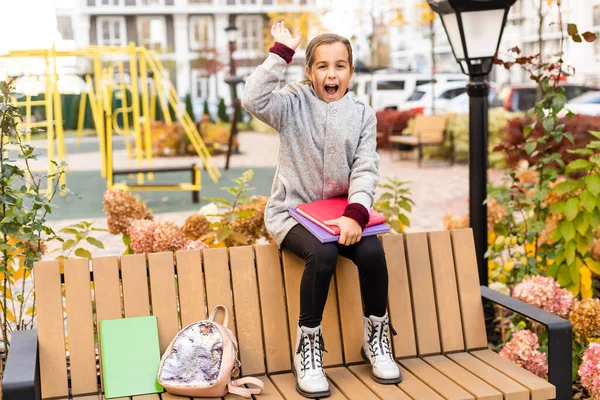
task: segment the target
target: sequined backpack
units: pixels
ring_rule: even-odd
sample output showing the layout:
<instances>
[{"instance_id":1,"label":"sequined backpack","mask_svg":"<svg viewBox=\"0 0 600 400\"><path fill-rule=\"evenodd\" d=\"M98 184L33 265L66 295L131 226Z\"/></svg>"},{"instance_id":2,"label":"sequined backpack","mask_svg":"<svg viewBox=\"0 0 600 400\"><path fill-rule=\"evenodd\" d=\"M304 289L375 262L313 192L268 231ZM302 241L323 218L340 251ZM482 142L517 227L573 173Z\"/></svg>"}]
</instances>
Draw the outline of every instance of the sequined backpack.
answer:
<instances>
[{"instance_id":1,"label":"sequined backpack","mask_svg":"<svg viewBox=\"0 0 600 400\"><path fill-rule=\"evenodd\" d=\"M162 356L158 374L158 381L165 390L172 394L190 397L221 397L229 393L248 398L253 394L260 394L264 386L263 382L256 378L248 377L232 380L239 376L241 364L238 358L238 343L232 331L228 329L228 311L225 306L219 305L212 310L208 319L195 322L190 324L179 331ZM223 309L225 314L223 326L213 320L219 308ZM258 387L254 388L245 388L243 384L251 384Z\"/></svg>"}]
</instances>

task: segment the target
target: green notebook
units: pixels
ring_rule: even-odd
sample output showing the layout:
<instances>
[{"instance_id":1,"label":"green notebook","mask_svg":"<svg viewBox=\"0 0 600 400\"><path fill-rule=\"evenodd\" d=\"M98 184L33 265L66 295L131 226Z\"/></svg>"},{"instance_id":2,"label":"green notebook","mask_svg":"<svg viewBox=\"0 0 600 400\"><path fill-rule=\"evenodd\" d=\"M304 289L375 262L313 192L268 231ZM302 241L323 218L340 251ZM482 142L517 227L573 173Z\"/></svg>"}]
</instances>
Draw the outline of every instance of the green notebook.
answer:
<instances>
[{"instance_id":1,"label":"green notebook","mask_svg":"<svg viewBox=\"0 0 600 400\"><path fill-rule=\"evenodd\" d=\"M101 320L100 325L100 336L102 373L105 399L112 398L163 392L163 388L158 384L157 377L160 361L160 351L156 316L125 318L110 320Z\"/></svg>"}]
</instances>

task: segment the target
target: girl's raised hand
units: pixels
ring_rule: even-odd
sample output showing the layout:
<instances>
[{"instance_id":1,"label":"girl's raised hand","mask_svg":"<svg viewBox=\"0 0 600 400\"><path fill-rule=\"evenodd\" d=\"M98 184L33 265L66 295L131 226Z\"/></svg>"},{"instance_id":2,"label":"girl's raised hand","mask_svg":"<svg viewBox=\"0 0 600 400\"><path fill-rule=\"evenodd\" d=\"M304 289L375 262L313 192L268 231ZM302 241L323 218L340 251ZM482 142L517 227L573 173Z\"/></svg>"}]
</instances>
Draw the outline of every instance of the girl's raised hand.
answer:
<instances>
[{"instance_id":1,"label":"girl's raised hand","mask_svg":"<svg viewBox=\"0 0 600 400\"><path fill-rule=\"evenodd\" d=\"M276 42L278 42L294 50L298 47L300 43L302 38L302 34L299 28L296 29L296 36L292 37L291 33L285 26L285 22L280 22L273 25L271 29L271 32Z\"/></svg>"}]
</instances>

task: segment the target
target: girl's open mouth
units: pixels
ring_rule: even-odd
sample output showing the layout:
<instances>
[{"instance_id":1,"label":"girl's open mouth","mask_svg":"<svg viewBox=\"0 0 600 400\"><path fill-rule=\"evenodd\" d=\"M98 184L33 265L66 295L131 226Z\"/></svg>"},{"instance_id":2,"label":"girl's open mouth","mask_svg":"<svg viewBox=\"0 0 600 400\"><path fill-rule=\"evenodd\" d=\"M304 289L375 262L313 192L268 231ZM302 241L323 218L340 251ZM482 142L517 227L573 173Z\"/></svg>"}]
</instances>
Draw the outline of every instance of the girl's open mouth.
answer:
<instances>
[{"instance_id":1,"label":"girl's open mouth","mask_svg":"<svg viewBox=\"0 0 600 400\"><path fill-rule=\"evenodd\" d=\"M325 85L325 90L327 94L327 95L332 97L336 95L339 89L339 86L337 85Z\"/></svg>"}]
</instances>

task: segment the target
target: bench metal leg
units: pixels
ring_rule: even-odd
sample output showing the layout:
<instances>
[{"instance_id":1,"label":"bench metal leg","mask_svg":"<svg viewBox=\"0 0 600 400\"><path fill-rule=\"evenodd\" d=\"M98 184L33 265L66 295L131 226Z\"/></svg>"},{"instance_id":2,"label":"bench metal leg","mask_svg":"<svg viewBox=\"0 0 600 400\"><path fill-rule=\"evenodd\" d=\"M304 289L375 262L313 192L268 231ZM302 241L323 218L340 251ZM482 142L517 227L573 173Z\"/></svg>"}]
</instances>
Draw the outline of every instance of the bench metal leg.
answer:
<instances>
[{"instance_id":1,"label":"bench metal leg","mask_svg":"<svg viewBox=\"0 0 600 400\"><path fill-rule=\"evenodd\" d=\"M196 165L194 164L191 169L191 180L192 184L197 185L199 183L197 178L196 171ZM192 201L194 204L198 204L200 200L200 191L198 190L193 190L192 193Z\"/></svg>"},{"instance_id":2,"label":"bench metal leg","mask_svg":"<svg viewBox=\"0 0 600 400\"><path fill-rule=\"evenodd\" d=\"M419 143L418 148L418 163L419 169L422 165L423 151L423 147L421 143Z\"/></svg>"}]
</instances>

